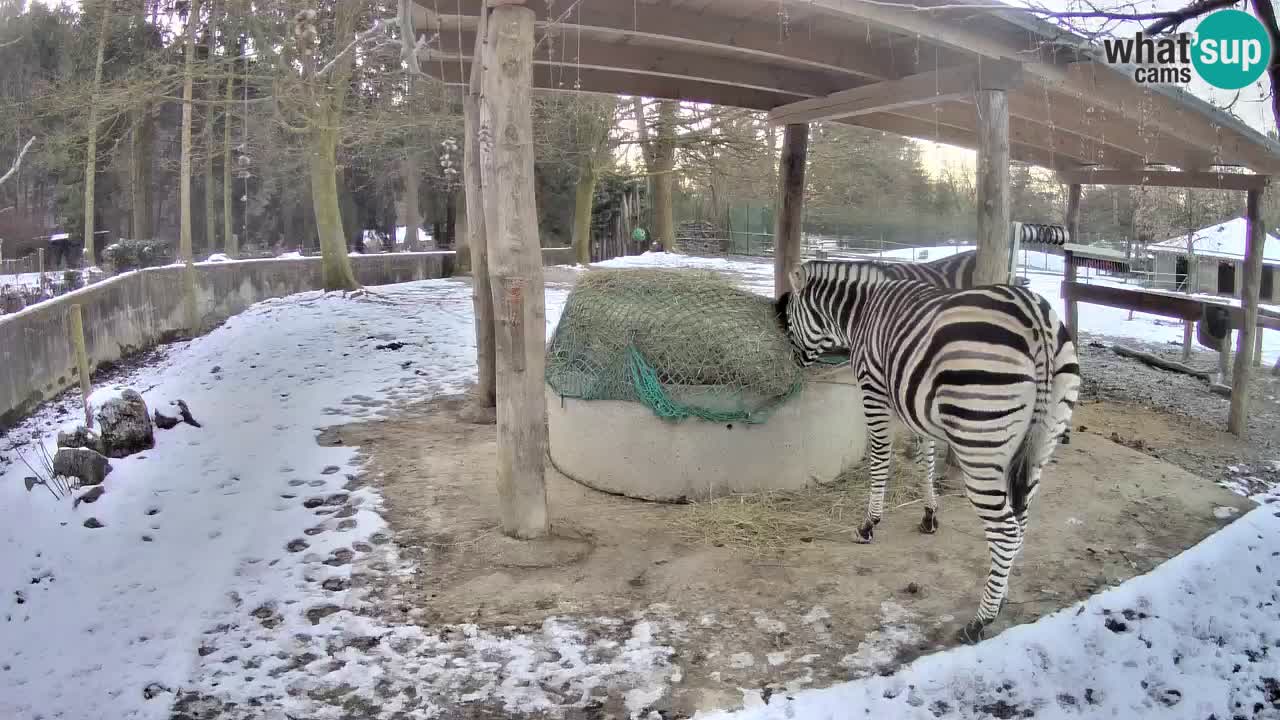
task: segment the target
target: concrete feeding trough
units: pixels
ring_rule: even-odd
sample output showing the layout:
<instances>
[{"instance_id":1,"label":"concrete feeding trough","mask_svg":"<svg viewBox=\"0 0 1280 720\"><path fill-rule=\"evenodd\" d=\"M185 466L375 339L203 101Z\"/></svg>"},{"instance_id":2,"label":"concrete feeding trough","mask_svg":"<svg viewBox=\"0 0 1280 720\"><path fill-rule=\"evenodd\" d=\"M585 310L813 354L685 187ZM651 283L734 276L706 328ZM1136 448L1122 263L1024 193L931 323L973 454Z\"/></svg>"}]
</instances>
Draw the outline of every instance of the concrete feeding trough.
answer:
<instances>
[{"instance_id":1,"label":"concrete feeding trough","mask_svg":"<svg viewBox=\"0 0 1280 720\"><path fill-rule=\"evenodd\" d=\"M866 434L860 392L847 368L810 379L798 395L777 407L765 423L718 423L692 418L679 422L664 421L646 406L635 402L560 397L550 386L546 386L550 458L560 472L582 484L601 491L647 500L674 502L703 500L728 494L774 490L797 490L816 483L829 482L862 458ZM704 388L691 387L675 394L681 402L714 408L726 402Z\"/></svg>"}]
</instances>

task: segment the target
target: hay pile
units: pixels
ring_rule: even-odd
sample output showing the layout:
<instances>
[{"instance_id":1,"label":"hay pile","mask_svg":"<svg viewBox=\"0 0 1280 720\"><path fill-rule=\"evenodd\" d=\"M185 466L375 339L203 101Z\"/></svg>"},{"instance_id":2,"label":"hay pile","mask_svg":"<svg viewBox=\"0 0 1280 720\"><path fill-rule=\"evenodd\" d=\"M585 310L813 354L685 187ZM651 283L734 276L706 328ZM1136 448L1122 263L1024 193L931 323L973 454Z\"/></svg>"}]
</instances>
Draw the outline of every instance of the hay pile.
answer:
<instances>
[{"instance_id":1,"label":"hay pile","mask_svg":"<svg viewBox=\"0 0 1280 720\"><path fill-rule=\"evenodd\" d=\"M799 391L805 374L797 365L770 300L742 290L712 272L648 269L640 270L598 270L583 275L570 295L548 349L546 379L561 396L590 400L619 400L643 403L664 419L678 420L693 416L715 421L762 422L771 410Z\"/></svg>"},{"instance_id":2,"label":"hay pile","mask_svg":"<svg viewBox=\"0 0 1280 720\"><path fill-rule=\"evenodd\" d=\"M852 542L857 528L865 517L870 488L869 465L865 462L846 471L833 482L796 491L775 491L731 495L691 504L672 517L672 526L681 537L690 542L736 549L758 556L777 554L788 548L818 540ZM907 449L914 443L906 442L895 448L885 500L886 515L905 505L918 504L922 499L926 467ZM939 479L938 494L948 493Z\"/></svg>"}]
</instances>

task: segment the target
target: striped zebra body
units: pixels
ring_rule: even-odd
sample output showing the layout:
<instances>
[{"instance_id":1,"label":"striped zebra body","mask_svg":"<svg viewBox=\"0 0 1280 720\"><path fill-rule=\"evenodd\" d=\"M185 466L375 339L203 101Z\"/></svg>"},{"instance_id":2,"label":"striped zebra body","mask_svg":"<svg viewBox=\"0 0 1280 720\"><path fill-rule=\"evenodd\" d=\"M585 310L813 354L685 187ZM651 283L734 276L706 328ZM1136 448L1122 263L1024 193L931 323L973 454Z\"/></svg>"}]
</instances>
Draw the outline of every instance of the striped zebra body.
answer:
<instances>
[{"instance_id":1,"label":"striped zebra body","mask_svg":"<svg viewBox=\"0 0 1280 720\"><path fill-rule=\"evenodd\" d=\"M893 416L911 431L950 446L955 461L947 470L954 484L961 485L984 524L992 565L977 614L964 629L966 639L977 639L985 626L995 620L1006 595L1009 570L1024 540L1028 504L1037 491L1042 470L1070 420L1079 387L1077 356L1070 335L1045 299L1022 287L999 285L967 290L948 290L914 280L893 280L882 266L871 263L810 262L792 274L792 291L778 300L780 315L804 365L836 346L851 348L851 364L861 387L867 427L872 489L860 537L869 543L881 515L891 447L888 424Z\"/></svg>"}]
</instances>

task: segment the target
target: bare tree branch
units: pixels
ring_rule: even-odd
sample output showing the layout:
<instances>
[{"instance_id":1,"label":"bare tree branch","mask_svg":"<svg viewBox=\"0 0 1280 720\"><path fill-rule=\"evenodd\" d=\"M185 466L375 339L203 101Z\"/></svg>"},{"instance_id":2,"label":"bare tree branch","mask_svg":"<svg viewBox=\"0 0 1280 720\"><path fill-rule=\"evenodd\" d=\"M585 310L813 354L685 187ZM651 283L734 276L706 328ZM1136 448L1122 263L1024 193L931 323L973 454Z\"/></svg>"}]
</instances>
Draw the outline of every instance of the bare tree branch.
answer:
<instances>
[{"instance_id":1,"label":"bare tree branch","mask_svg":"<svg viewBox=\"0 0 1280 720\"><path fill-rule=\"evenodd\" d=\"M27 142L20 151L11 168L2 176L0 176L0 186L9 180L12 176L16 174L20 168L23 159L25 155L35 141L34 135Z\"/></svg>"},{"instance_id":2,"label":"bare tree branch","mask_svg":"<svg viewBox=\"0 0 1280 720\"><path fill-rule=\"evenodd\" d=\"M1272 85L1271 99L1275 123L1280 127L1280 46L1280 29L1272 0L1253 0L1257 15L1270 35L1273 52L1267 71Z\"/></svg>"},{"instance_id":3,"label":"bare tree branch","mask_svg":"<svg viewBox=\"0 0 1280 720\"><path fill-rule=\"evenodd\" d=\"M1184 22L1216 9L1237 5L1239 0L1197 0L1179 10L1163 14L1163 17L1149 18L1158 20L1145 28L1146 34L1157 34L1171 29L1175 29ZM1133 18L1137 19L1149 19L1147 18Z\"/></svg>"}]
</instances>

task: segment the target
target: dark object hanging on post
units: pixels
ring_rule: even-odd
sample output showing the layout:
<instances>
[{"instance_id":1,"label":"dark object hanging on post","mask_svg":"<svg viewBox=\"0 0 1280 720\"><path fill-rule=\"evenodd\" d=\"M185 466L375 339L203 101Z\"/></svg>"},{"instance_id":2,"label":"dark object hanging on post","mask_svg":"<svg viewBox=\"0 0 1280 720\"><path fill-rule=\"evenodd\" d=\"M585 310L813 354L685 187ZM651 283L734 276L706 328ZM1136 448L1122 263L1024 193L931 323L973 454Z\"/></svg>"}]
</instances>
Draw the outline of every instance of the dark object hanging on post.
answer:
<instances>
[{"instance_id":1,"label":"dark object hanging on post","mask_svg":"<svg viewBox=\"0 0 1280 720\"><path fill-rule=\"evenodd\" d=\"M1225 307L1206 304L1202 308L1202 317L1197 321L1196 328L1197 342L1202 346L1218 352L1221 347L1222 341L1230 331L1230 317L1229 310Z\"/></svg>"}]
</instances>

